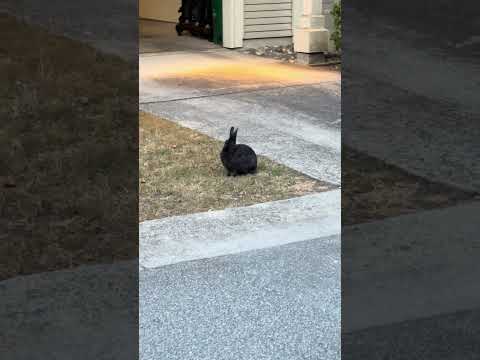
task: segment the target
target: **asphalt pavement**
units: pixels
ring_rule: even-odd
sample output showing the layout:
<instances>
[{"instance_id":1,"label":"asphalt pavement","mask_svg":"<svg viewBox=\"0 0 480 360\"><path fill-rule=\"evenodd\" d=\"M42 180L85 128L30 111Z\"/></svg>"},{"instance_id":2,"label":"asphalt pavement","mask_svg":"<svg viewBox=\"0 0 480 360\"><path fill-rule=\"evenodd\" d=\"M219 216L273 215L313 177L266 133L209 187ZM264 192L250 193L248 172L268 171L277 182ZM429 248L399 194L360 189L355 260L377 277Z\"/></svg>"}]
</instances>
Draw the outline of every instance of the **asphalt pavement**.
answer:
<instances>
[{"instance_id":1,"label":"asphalt pavement","mask_svg":"<svg viewBox=\"0 0 480 360\"><path fill-rule=\"evenodd\" d=\"M140 274L140 359L191 360L283 359L287 360L306 359L340 359L340 236L336 235L277 247L206 259L179 263L154 269L143 270Z\"/></svg>"}]
</instances>

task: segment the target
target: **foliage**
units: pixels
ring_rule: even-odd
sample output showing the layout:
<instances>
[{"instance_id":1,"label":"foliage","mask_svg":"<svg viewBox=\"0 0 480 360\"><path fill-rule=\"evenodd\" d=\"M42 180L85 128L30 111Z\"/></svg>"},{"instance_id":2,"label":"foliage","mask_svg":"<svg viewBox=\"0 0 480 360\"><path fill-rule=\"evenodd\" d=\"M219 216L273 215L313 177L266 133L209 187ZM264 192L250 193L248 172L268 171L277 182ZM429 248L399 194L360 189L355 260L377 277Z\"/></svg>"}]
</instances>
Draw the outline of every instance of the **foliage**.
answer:
<instances>
[{"instance_id":1,"label":"foliage","mask_svg":"<svg viewBox=\"0 0 480 360\"><path fill-rule=\"evenodd\" d=\"M341 7L341 2L340 0L336 2L335 3L331 12L332 16L333 16L334 26L334 30L332 34L331 35L331 39L334 43L336 50L339 51L341 50L342 29L341 20L341 16L342 12Z\"/></svg>"}]
</instances>

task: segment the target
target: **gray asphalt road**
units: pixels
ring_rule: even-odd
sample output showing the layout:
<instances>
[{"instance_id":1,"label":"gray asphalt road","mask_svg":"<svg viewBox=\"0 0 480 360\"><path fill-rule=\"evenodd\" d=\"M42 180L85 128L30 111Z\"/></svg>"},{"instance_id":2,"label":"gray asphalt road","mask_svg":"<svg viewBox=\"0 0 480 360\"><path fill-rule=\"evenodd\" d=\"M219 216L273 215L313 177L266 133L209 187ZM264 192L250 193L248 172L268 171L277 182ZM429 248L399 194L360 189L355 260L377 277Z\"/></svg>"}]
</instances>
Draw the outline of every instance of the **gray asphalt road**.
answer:
<instances>
[{"instance_id":1,"label":"gray asphalt road","mask_svg":"<svg viewBox=\"0 0 480 360\"><path fill-rule=\"evenodd\" d=\"M357 332L342 334L342 360L349 360L409 360L413 359L434 360L476 360L480 351L480 327L476 326L480 323L480 308L472 310L438 316L379 327Z\"/></svg>"},{"instance_id":2,"label":"gray asphalt road","mask_svg":"<svg viewBox=\"0 0 480 360\"><path fill-rule=\"evenodd\" d=\"M140 272L140 351L142 360L159 359L165 360L270 359L340 359L340 236L334 236L271 248L203 260L180 263L151 270L145 270Z\"/></svg>"},{"instance_id":3,"label":"gray asphalt road","mask_svg":"<svg viewBox=\"0 0 480 360\"><path fill-rule=\"evenodd\" d=\"M132 337L138 331L138 278L136 270L138 266L137 260L104 265L83 266L70 270L47 272L25 276L20 276L0 282L0 358L12 360L41 360L45 359L56 360L83 360L87 359L106 360L127 360L136 359L138 355L137 343Z\"/></svg>"}]
</instances>

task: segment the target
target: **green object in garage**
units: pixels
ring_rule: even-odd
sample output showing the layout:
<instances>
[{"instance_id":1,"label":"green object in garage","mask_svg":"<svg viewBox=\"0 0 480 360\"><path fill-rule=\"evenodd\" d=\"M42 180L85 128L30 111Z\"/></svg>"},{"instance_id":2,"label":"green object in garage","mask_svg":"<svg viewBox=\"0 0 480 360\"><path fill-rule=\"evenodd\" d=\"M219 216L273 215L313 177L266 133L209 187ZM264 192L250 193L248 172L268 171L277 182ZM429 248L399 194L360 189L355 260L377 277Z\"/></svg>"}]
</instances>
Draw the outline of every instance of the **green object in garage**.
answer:
<instances>
[{"instance_id":1,"label":"green object in garage","mask_svg":"<svg viewBox=\"0 0 480 360\"><path fill-rule=\"evenodd\" d=\"M223 27L222 20L222 0L210 0L213 1L213 42L217 44L222 44L222 25Z\"/></svg>"}]
</instances>

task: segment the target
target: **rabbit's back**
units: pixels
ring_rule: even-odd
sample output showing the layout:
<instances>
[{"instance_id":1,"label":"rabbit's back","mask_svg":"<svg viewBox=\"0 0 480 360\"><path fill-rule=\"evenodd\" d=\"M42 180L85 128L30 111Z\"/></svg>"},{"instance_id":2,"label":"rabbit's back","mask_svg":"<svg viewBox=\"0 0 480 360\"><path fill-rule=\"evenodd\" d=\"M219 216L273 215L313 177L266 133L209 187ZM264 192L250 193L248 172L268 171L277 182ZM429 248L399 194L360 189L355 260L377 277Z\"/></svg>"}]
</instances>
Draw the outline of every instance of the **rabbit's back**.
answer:
<instances>
[{"instance_id":1,"label":"rabbit's back","mask_svg":"<svg viewBox=\"0 0 480 360\"><path fill-rule=\"evenodd\" d=\"M232 147L228 153L222 153L222 162L229 172L238 174L242 174L255 173L257 166L257 157L253 149L247 145L241 144Z\"/></svg>"}]
</instances>

